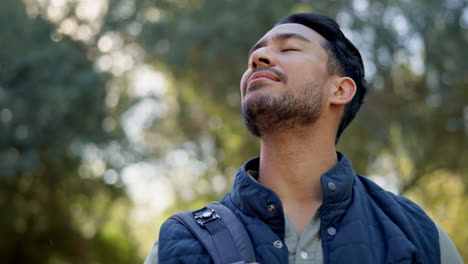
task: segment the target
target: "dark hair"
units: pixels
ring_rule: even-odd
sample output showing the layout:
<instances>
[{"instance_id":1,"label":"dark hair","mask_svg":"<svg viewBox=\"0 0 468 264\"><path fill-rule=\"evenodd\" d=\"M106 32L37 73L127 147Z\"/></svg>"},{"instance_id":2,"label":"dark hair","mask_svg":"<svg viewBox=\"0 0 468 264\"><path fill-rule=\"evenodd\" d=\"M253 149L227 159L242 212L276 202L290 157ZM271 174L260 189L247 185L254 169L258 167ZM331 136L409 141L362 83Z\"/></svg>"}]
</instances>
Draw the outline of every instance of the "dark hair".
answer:
<instances>
[{"instance_id":1,"label":"dark hair","mask_svg":"<svg viewBox=\"0 0 468 264\"><path fill-rule=\"evenodd\" d=\"M297 23L308 27L320 34L326 39L323 46L329 57L327 64L327 71L331 74L338 74L352 78L356 84L357 88L356 94L350 102L346 105L345 110L336 135L336 143L344 130L354 118L361 106L367 91L367 81L365 80L364 65L360 54L357 48L352 44L350 40L345 37L336 21L332 18L325 15L314 13L298 13L286 17L280 20L276 25L291 23Z\"/></svg>"}]
</instances>

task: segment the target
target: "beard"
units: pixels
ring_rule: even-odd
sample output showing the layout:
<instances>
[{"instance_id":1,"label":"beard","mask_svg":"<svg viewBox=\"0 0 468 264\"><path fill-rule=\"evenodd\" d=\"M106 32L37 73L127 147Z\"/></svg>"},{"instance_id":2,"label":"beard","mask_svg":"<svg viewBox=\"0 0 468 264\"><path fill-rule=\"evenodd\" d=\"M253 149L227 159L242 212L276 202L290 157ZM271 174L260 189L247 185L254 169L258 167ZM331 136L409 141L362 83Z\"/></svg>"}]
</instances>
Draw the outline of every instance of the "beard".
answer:
<instances>
[{"instance_id":1,"label":"beard","mask_svg":"<svg viewBox=\"0 0 468 264\"><path fill-rule=\"evenodd\" d=\"M289 129L314 123L319 117L321 113L323 93L320 82L309 81L301 87L296 95L289 90L285 91L279 95L273 95L264 93L252 96L242 104L242 112L245 125L252 134L258 137L261 137L269 133L280 130ZM264 84L257 84L258 87L252 86L250 90L258 89Z\"/></svg>"}]
</instances>

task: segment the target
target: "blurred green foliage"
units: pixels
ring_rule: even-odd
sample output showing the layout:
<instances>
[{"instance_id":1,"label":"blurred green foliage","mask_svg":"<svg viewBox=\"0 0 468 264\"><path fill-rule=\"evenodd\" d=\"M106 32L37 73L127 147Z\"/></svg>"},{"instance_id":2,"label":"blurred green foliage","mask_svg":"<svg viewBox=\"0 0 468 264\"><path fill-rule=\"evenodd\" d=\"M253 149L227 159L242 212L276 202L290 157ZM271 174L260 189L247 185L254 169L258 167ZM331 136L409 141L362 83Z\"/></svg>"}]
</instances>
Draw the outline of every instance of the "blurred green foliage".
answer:
<instances>
[{"instance_id":1,"label":"blurred green foliage","mask_svg":"<svg viewBox=\"0 0 468 264\"><path fill-rule=\"evenodd\" d=\"M0 244L0 258L13 263L137 263L150 248L162 221L173 212L198 207L228 191L236 169L249 158L258 155L258 140L247 133L241 120L238 88L241 75L247 66L247 51L280 18L293 12L318 12L333 15L364 56L371 91L361 112L344 134L337 147L353 160L356 172L389 181L396 190L419 203L452 237L464 259L468 259L468 232L462 231L467 222L468 182L468 109L467 77L468 8L465 0L374 1L238 0L107 0L102 16L90 22L80 16L78 1L64 1L67 12L60 18L53 18L49 1L26 0L27 7L36 6L36 15L27 15L20 1L8 0L0 2L0 158L0 208L4 216L0 221L0 228L4 238ZM167 108L145 125L141 133L143 142L134 143L122 129L127 112L148 98L131 98L131 68L120 72L98 69L103 57L113 55L102 44L108 35L118 36L120 50L133 56L133 68L145 63L166 74L169 81L167 93L150 97L157 102L167 102ZM128 198L121 178L106 185L102 175L110 171L117 174L134 161L158 162L170 167L182 158L199 161L195 168L182 163L183 171L168 170L150 177L170 179L176 198L169 209L145 225L133 224L128 215L134 205ZM81 41L71 33L65 34L61 28L66 20L90 26L94 35ZM135 231L149 236L147 244L139 245L132 235ZM107 153L126 152L130 157L118 159ZM111 148L118 141L122 148ZM161 200L170 199L154 193Z\"/></svg>"},{"instance_id":2,"label":"blurred green foliage","mask_svg":"<svg viewBox=\"0 0 468 264\"><path fill-rule=\"evenodd\" d=\"M117 210L128 210L131 206L122 188L106 184L99 177L87 176L84 169L80 170L83 164L81 150L85 144L102 144L119 138L119 132L105 132L102 125L106 115L106 108L104 103L106 76L95 72L92 61L87 58L86 47L67 38L57 42L53 41L54 26L40 17L30 19L20 1L12 0L0 2L0 37L1 41L0 56L0 208L2 215L0 222L0 232L3 237L0 243L0 258L3 263L130 263L142 260L136 255L135 244L125 231L128 227L125 214L116 215Z\"/></svg>"}]
</instances>

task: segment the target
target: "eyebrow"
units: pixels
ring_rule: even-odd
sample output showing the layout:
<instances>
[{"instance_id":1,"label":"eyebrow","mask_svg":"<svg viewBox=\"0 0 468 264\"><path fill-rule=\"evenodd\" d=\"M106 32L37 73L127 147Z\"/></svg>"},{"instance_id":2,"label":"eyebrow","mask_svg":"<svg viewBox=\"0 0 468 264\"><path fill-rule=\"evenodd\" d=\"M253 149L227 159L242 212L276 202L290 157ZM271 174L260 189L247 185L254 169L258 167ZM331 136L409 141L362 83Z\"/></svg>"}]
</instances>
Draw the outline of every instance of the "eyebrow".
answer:
<instances>
[{"instance_id":1,"label":"eyebrow","mask_svg":"<svg viewBox=\"0 0 468 264\"><path fill-rule=\"evenodd\" d=\"M310 43L311 41L305 37L299 34L295 33L280 33L278 34L277 34L272 37L272 41L283 41L289 39L296 39L305 42ZM248 53L248 57L250 57L253 52L258 49L266 46L267 44L267 40L262 40L254 45L249 51Z\"/></svg>"}]
</instances>

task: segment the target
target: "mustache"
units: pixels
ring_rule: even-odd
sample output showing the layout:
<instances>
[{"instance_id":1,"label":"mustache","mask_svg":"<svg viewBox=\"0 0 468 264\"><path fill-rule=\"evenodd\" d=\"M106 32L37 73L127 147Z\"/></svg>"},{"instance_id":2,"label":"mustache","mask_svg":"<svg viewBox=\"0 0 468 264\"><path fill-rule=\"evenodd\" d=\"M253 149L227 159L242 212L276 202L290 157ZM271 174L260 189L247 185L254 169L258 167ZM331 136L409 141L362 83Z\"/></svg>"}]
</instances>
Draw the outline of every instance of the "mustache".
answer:
<instances>
[{"instance_id":1,"label":"mustache","mask_svg":"<svg viewBox=\"0 0 468 264\"><path fill-rule=\"evenodd\" d=\"M245 95L247 88L248 82L252 75L253 74L260 71L268 71L274 74L279 78L281 82L286 83L287 81L287 75L282 72L274 68L263 68L256 70L251 73L250 74L243 83L242 86L242 90Z\"/></svg>"}]
</instances>

